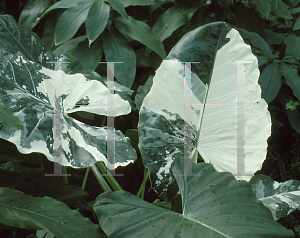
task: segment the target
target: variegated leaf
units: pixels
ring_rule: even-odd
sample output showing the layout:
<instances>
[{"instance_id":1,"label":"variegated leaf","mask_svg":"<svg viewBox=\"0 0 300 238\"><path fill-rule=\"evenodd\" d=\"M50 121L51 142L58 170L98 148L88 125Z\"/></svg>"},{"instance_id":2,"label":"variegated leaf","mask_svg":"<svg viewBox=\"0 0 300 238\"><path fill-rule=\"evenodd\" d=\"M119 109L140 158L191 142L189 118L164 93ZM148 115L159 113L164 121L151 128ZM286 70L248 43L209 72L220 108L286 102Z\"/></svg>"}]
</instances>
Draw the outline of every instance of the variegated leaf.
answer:
<instances>
[{"instance_id":1,"label":"variegated leaf","mask_svg":"<svg viewBox=\"0 0 300 238\"><path fill-rule=\"evenodd\" d=\"M87 167L98 161L106 161L107 128L91 126L78 121L69 116L70 113L81 111L88 112L100 115L107 115L107 106L111 102L107 102L107 97L110 93L108 89L103 84L96 80L88 80L81 74L67 75L62 70L55 71L48 69L30 61L26 61L19 53L9 58L1 57L0 62L0 102L4 103L19 119L24 126L25 135L17 129L5 127L0 123L0 137L14 143L21 153L39 152L45 154L50 161L56 161L54 155L55 150L53 145L56 138L54 136L54 110L61 107L61 117L62 129L61 133L62 165L77 168ZM125 137L121 131L115 131L115 167L120 165L124 166L136 159L136 153L132 147L129 139ZM130 113L130 105L118 95L114 94L113 99L114 113L107 116L115 116L124 115ZM61 94L62 104L58 104L58 97L54 99ZM108 150L114 150L114 148L108 148ZM61 93L58 92L61 86Z\"/></svg>"}]
</instances>

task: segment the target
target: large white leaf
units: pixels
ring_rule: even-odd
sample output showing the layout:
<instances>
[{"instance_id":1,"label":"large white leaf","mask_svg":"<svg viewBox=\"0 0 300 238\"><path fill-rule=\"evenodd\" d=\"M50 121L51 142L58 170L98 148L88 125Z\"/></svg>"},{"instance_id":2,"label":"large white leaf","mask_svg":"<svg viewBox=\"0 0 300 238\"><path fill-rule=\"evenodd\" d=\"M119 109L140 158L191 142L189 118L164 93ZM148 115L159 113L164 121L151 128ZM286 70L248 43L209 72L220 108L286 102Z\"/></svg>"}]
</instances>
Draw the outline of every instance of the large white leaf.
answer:
<instances>
[{"instance_id":1,"label":"large white leaf","mask_svg":"<svg viewBox=\"0 0 300 238\"><path fill-rule=\"evenodd\" d=\"M191 133L191 145L186 147L190 158L200 153L205 162L213 164L217 171L231 172L236 178L249 181L251 177L246 174L253 174L260 169L267 153L267 140L271 132L271 118L265 101L261 97L261 90L258 82L259 74L257 58L251 53L251 47L245 44L238 31L229 27L226 23L220 22L206 25L186 34L172 50L166 60L164 60L156 72L151 90L144 100L140 112L139 130L140 138L139 146L145 166L149 168L155 180L153 185L158 192L162 193L166 191L166 187L174 181L169 169L176 155L184 158L184 127L190 127ZM238 80L242 80L237 74L237 61L252 61L244 66L245 79L244 88L245 93L244 104L238 106L244 109L244 123L239 122L242 130L244 129L244 148L237 144L237 101L236 97ZM185 80L184 64L179 62L201 62L192 67L192 86L188 85ZM237 160L237 150L244 149L245 156L244 160L245 174L237 175ZM191 98L191 121L184 122L186 106L186 98Z\"/></svg>"},{"instance_id":2,"label":"large white leaf","mask_svg":"<svg viewBox=\"0 0 300 238\"><path fill-rule=\"evenodd\" d=\"M86 167L91 165L97 161L106 161L107 128L91 126L78 121L67 115L79 111L89 112L100 115L115 116L124 115L129 113L131 109L129 103L116 94L113 97L114 102L110 104L106 97L110 94L109 90L100 82L96 80L88 80L81 74L67 75L62 70L55 71L45 68L30 61L26 61L21 55L14 55L9 59L1 56L0 73L0 101L6 105L20 120L24 127L24 134L20 131L16 129L5 127L0 124L0 137L15 144L20 152L24 153L39 152L45 154L50 161L57 161L54 156L55 149L53 145L54 141L54 109L61 107L57 99L61 94L62 104L62 112L61 116L62 126L61 136L62 142L62 165L77 168ZM120 165L124 166L136 159L136 154L130 143L129 139L125 137L121 131L116 131L115 136L115 167ZM114 105L114 113L107 112L109 105ZM108 148L108 150L113 150L113 148Z\"/></svg>"}]
</instances>

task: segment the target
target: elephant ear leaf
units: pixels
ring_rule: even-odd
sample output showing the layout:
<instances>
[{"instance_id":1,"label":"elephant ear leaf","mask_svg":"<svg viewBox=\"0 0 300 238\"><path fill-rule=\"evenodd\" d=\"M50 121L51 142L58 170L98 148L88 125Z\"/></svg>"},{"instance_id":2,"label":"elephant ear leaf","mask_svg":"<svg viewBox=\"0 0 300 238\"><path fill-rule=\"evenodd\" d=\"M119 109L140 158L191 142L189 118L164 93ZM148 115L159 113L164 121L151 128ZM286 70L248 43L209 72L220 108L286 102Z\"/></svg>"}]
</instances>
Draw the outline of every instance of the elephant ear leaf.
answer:
<instances>
[{"instance_id":1,"label":"elephant ear leaf","mask_svg":"<svg viewBox=\"0 0 300 238\"><path fill-rule=\"evenodd\" d=\"M106 162L107 142L107 132L109 128L92 126L81 122L73 118L70 114L78 112L88 113L106 116L117 116L129 114L131 110L129 102L124 100L117 94L106 97L110 94L109 89L97 80L89 80L82 74L76 74L70 75L61 70L55 71L44 67L28 60L18 53L9 57L0 56L0 82L1 86L0 91L0 104L6 105L13 115L18 117L24 128L24 133L14 127L0 126L0 137L15 144L20 152L28 154L34 152L42 153L47 156L48 160L55 161L54 153L56 152L54 147L55 133L55 116L59 113L61 120L61 150L62 159L59 163L65 166L70 166L74 168L82 168L90 166L98 161L102 161ZM115 141L115 167L124 166L132 162L136 159L136 152L131 146L129 138L125 137L121 131L116 130L114 135ZM107 108L111 107L111 102L114 108L113 112L107 112Z\"/></svg>"},{"instance_id":2,"label":"elephant ear leaf","mask_svg":"<svg viewBox=\"0 0 300 238\"><path fill-rule=\"evenodd\" d=\"M184 159L184 153L190 158L197 158L199 153L205 162L213 164L218 172L231 172L236 178L249 181L251 177L261 166L266 157L267 147L267 140L271 132L271 120L266 101L261 98L261 90L258 83L259 73L257 58L251 52L250 46L245 44L238 32L223 22L216 22L198 28L186 34L174 47L158 69L153 80L153 85L149 93L144 99L140 112L140 118L138 127L140 139L139 148L145 165L151 172L153 188L161 195L166 195L167 187L175 181L170 168L176 155ZM186 143L186 130L190 131L190 143ZM191 81L187 82L186 77L190 76ZM182 62L199 62L192 64ZM187 106L187 99L191 104ZM188 116L190 120L184 119Z\"/></svg>"}]
</instances>

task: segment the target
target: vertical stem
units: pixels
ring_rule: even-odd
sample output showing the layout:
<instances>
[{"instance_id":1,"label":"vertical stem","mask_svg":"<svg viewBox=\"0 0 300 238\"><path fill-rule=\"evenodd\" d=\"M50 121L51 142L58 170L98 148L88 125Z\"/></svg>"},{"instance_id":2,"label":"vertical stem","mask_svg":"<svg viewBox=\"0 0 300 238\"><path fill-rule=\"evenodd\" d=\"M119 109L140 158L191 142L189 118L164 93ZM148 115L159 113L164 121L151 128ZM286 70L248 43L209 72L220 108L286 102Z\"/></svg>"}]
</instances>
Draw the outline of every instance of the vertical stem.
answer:
<instances>
[{"instance_id":1,"label":"vertical stem","mask_svg":"<svg viewBox=\"0 0 300 238\"><path fill-rule=\"evenodd\" d=\"M91 167L92 171L94 174L97 180L105 193L106 192L112 191L101 174L97 168L95 164L94 163Z\"/></svg>"},{"instance_id":2,"label":"vertical stem","mask_svg":"<svg viewBox=\"0 0 300 238\"><path fill-rule=\"evenodd\" d=\"M82 185L82 189L85 189L85 187L88 176L90 168L89 166L86 170L86 171Z\"/></svg>"},{"instance_id":3,"label":"vertical stem","mask_svg":"<svg viewBox=\"0 0 300 238\"><path fill-rule=\"evenodd\" d=\"M107 174L106 179L114 191L123 190L122 188L111 173L108 171L105 165L102 161L100 161L96 163L97 166L102 174Z\"/></svg>"},{"instance_id":4,"label":"vertical stem","mask_svg":"<svg viewBox=\"0 0 300 238\"><path fill-rule=\"evenodd\" d=\"M62 166L62 172L63 174L67 174L67 167L66 166ZM63 176L63 178L68 185L68 176Z\"/></svg>"}]
</instances>

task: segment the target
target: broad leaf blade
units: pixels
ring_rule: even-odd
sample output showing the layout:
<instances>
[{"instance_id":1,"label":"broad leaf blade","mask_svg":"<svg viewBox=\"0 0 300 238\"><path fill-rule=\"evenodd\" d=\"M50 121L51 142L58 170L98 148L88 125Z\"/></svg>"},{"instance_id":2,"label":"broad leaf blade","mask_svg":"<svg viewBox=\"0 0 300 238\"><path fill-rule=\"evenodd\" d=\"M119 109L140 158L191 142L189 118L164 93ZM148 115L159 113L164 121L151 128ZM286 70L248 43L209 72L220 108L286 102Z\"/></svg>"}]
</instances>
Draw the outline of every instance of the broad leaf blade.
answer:
<instances>
[{"instance_id":1,"label":"broad leaf blade","mask_svg":"<svg viewBox=\"0 0 300 238\"><path fill-rule=\"evenodd\" d=\"M59 54L63 54L69 51L70 51L76 47L80 42L84 41L87 37L85 36L80 36L75 38L74 38L61 45L55 49L52 53L57 55Z\"/></svg>"},{"instance_id":2,"label":"broad leaf blade","mask_svg":"<svg viewBox=\"0 0 300 238\"><path fill-rule=\"evenodd\" d=\"M43 44L37 35L29 30L19 26L13 17L9 15L0 15L0 41L1 45L0 49L1 55L13 54L18 52L22 52L25 57L29 60L33 61L37 63L41 63L42 59L41 52L43 52L42 44Z\"/></svg>"},{"instance_id":3,"label":"broad leaf blade","mask_svg":"<svg viewBox=\"0 0 300 238\"><path fill-rule=\"evenodd\" d=\"M50 230L58 237L72 237L76 238L91 237L99 238L101 235L99 227L90 221L89 219L82 216L79 211L70 209L67 205L52 198L48 197L35 197L29 196L19 191L8 188L0 188L0 223L10 226L26 229L46 229Z\"/></svg>"},{"instance_id":4,"label":"broad leaf blade","mask_svg":"<svg viewBox=\"0 0 300 238\"><path fill-rule=\"evenodd\" d=\"M54 39L55 44L58 45L63 43L67 41L73 37L76 33L79 28L86 19L90 8L92 4L91 2L85 2L77 5L66 10L60 17L55 28Z\"/></svg>"},{"instance_id":5,"label":"broad leaf blade","mask_svg":"<svg viewBox=\"0 0 300 238\"><path fill-rule=\"evenodd\" d=\"M279 218L284 217L288 215L293 211L300 208L300 190L299 192L300 185L300 181L296 180L290 180L280 183L271 179L270 177L262 174L254 176L249 182L255 195L257 199L261 200L267 208L269 208L273 216L274 220L278 220Z\"/></svg>"},{"instance_id":6,"label":"broad leaf blade","mask_svg":"<svg viewBox=\"0 0 300 238\"><path fill-rule=\"evenodd\" d=\"M126 39L122 34L113 29L105 31L103 35L103 47L105 55L106 62L121 62L114 65L115 69L115 73L114 74L117 80L123 85L129 88L131 87L134 81L136 72L136 56L134 50L130 46Z\"/></svg>"},{"instance_id":7,"label":"broad leaf blade","mask_svg":"<svg viewBox=\"0 0 300 238\"><path fill-rule=\"evenodd\" d=\"M224 173L216 172L212 165L203 163L194 165L193 172L195 176L183 176L184 171L183 162L180 158L176 158L172 168L176 177L182 197L182 205L184 213L182 214L155 206L125 191L121 191L104 193L98 196L95 203L94 208L99 220L99 224L109 237L131 238L146 237L150 238L163 237L180 237L184 238L205 237L219 238L258 237L293 237L293 232L285 228L278 223L274 221L270 212L260 201L257 201L249 185L244 181L237 181L228 173Z\"/></svg>"},{"instance_id":8,"label":"broad leaf blade","mask_svg":"<svg viewBox=\"0 0 300 238\"><path fill-rule=\"evenodd\" d=\"M281 63L280 68L280 70L282 74L286 80L286 82L292 90L294 95L298 98L299 102L300 100L300 77L297 68L290 64Z\"/></svg>"},{"instance_id":9,"label":"broad leaf blade","mask_svg":"<svg viewBox=\"0 0 300 238\"><path fill-rule=\"evenodd\" d=\"M30 62L17 55L10 59L0 58L5 63L1 64L0 82L2 86L0 93L1 102L6 104L13 113L18 115L24 127L25 135L18 130L5 127L1 128L0 135L3 139L15 143L19 151L23 153L39 152L45 154L50 161L54 161L54 149L53 145L54 139L54 108L57 107L54 100L55 84L59 78L62 83L62 161L62 165L69 166L76 168L87 167L93 164L97 161L102 161L106 162L106 143L107 127L94 127L80 122L68 116L69 113L73 113L79 111L84 111L100 115L107 115L107 95L110 91L103 84L95 80L88 81L82 74L68 75L61 71L53 71ZM120 131L116 131L115 136L115 163L116 167L120 165L124 166L136 159L136 154L129 141ZM107 116L116 116L130 113L130 106L128 102L123 100L119 95L113 95L114 99L114 113Z\"/></svg>"},{"instance_id":10,"label":"broad leaf blade","mask_svg":"<svg viewBox=\"0 0 300 238\"><path fill-rule=\"evenodd\" d=\"M125 17L119 16L113 19L112 19L115 23L116 28L125 35L127 34L129 37L140 42L145 45L149 48L157 53L161 58L165 58L166 54L162 43L153 33L149 25L141 21L136 20L133 18L129 16L129 21L124 18Z\"/></svg>"},{"instance_id":11,"label":"broad leaf blade","mask_svg":"<svg viewBox=\"0 0 300 238\"><path fill-rule=\"evenodd\" d=\"M229 62L244 61L251 61L253 64L245 64L245 78L244 121L243 125L245 141L245 174L254 174L261 166L266 156L267 140L271 132L271 121L266 102L260 98L261 89L258 83L259 72L256 58L252 55L250 47L246 45L237 31L229 27L226 23L219 22L206 25L186 34L171 51L167 59L174 59L164 61L156 72L151 90L144 100L140 112L139 130L140 142L139 146L145 166L149 168L155 178L152 185L161 195L165 193L168 185L174 181L170 169L172 162L176 156L184 157L184 127L191 131L191 141L187 149L190 158L195 157L198 151L206 163L211 162L219 172L225 171L237 174L237 150L236 125L237 121L236 112L236 90L237 64ZM181 62L201 62L192 66L192 86L184 83L184 68ZM191 122L184 122L185 114L185 97L191 98ZM239 179L250 180L251 176L235 176Z\"/></svg>"},{"instance_id":12,"label":"broad leaf blade","mask_svg":"<svg viewBox=\"0 0 300 238\"><path fill-rule=\"evenodd\" d=\"M110 5L106 3L102 0L96 0L91 7L88 14L86 21L86 28L87 34L89 41L90 45L96 38L100 37L99 36L104 30L108 22L110 11Z\"/></svg>"},{"instance_id":13,"label":"broad leaf blade","mask_svg":"<svg viewBox=\"0 0 300 238\"><path fill-rule=\"evenodd\" d=\"M277 95L281 87L282 81L282 75L279 69L279 65L275 63L271 63L265 68L260 76L259 81L259 83L262 89L262 98L264 98L268 104L272 102Z\"/></svg>"},{"instance_id":14,"label":"broad leaf blade","mask_svg":"<svg viewBox=\"0 0 300 238\"><path fill-rule=\"evenodd\" d=\"M0 103L0 123L1 123L5 126L11 128L13 128L24 131L24 128L22 124L18 118L17 116L16 116L11 112L9 110L3 103Z\"/></svg>"}]
</instances>

